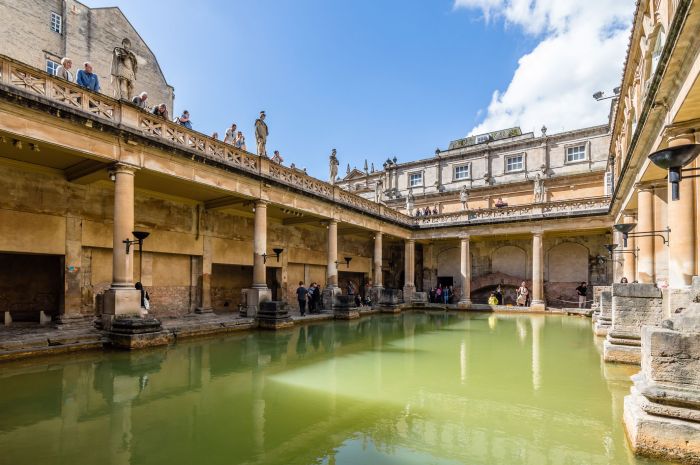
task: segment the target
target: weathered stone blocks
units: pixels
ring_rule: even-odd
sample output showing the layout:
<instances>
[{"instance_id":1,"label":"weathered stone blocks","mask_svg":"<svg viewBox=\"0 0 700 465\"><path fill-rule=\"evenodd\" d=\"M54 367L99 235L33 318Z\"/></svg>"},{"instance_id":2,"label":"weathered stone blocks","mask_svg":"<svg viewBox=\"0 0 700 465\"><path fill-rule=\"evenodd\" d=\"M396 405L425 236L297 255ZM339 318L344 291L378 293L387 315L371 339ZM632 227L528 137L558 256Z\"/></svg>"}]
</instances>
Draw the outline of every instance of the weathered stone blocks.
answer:
<instances>
[{"instance_id":1,"label":"weathered stone blocks","mask_svg":"<svg viewBox=\"0 0 700 465\"><path fill-rule=\"evenodd\" d=\"M612 289L612 323L608 331L604 347L604 360L608 362L615 362L633 364L639 364L641 360L641 330L644 325L660 326L663 316L663 303L661 291L653 284L625 284L615 283Z\"/></svg>"},{"instance_id":2,"label":"weathered stone blocks","mask_svg":"<svg viewBox=\"0 0 700 465\"><path fill-rule=\"evenodd\" d=\"M260 304L260 308L256 316L259 328L276 330L281 329L293 327L293 322L289 314L285 302L275 301L265 301Z\"/></svg>"},{"instance_id":3,"label":"weathered stone blocks","mask_svg":"<svg viewBox=\"0 0 700 465\"><path fill-rule=\"evenodd\" d=\"M333 309L334 318L347 320L351 319L355 319L360 317L359 311L355 305L354 295L337 295L334 300Z\"/></svg>"},{"instance_id":4,"label":"weathered stone blocks","mask_svg":"<svg viewBox=\"0 0 700 465\"><path fill-rule=\"evenodd\" d=\"M612 324L612 290L602 291L599 298L599 313L594 326L594 332L596 336L603 337L607 336L609 330Z\"/></svg>"}]
</instances>

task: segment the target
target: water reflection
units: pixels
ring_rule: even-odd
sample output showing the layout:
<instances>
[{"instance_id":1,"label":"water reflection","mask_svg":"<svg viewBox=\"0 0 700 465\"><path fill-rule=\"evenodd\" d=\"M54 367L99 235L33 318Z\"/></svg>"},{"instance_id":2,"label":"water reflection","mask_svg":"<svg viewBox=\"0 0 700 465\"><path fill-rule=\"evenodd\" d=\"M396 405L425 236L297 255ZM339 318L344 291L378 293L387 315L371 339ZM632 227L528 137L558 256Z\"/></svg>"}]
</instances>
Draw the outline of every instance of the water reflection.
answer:
<instances>
[{"instance_id":1,"label":"water reflection","mask_svg":"<svg viewBox=\"0 0 700 465\"><path fill-rule=\"evenodd\" d=\"M655 463L636 461L625 445L621 423L622 399L629 388L628 372L602 372L599 352L590 337L590 323L582 319L521 315L448 314L443 312L391 315L299 327L289 331L242 334L142 352L86 354L2 366L0 373L0 445L5 463L80 464L352 464L361 463L442 464Z\"/></svg>"}]
</instances>

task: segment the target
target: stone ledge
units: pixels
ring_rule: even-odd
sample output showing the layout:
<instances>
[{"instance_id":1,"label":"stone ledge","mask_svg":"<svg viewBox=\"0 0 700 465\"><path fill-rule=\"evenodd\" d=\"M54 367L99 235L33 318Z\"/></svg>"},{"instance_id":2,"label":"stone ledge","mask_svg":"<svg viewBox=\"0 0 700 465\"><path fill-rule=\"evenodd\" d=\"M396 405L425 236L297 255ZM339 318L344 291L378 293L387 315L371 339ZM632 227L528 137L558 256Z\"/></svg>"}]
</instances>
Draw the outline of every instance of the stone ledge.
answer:
<instances>
[{"instance_id":1,"label":"stone ledge","mask_svg":"<svg viewBox=\"0 0 700 465\"><path fill-rule=\"evenodd\" d=\"M642 298L651 298L662 299L662 291L654 284L631 283L629 284L614 283L612 286L612 296L617 297Z\"/></svg>"},{"instance_id":2,"label":"stone ledge","mask_svg":"<svg viewBox=\"0 0 700 465\"><path fill-rule=\"evenodd\" d=\"M641 353L640 346L622 345L613 344L608 339L604 343L604 361L609 362L622 363L627 364L640 365L641 361Z\"/></svg>"}]
</instances>

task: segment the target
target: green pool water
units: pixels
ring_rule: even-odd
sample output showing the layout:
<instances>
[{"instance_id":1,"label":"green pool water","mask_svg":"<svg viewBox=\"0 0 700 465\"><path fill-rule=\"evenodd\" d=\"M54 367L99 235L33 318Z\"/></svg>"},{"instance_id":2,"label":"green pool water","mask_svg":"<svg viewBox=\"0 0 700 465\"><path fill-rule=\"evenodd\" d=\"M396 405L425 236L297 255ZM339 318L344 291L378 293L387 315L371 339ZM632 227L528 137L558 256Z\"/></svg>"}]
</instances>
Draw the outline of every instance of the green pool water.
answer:
<instances>
[{"instance_id":1,"label":"green pool water","mask_svg":"<svg viewBox=\"0 0 700 465\"><path fill-rule=\"evenodd\" d=\"M601 342L594 339L588 319L559 316L417 313L394 316L377 315L349 322L318 323L279 332L256 332L184 343L152 351L89 353L0 365L0 464L135 464L339 464L442 464L655 464L660 462L634 458L626 444L622 422L623 397L629 392L629 378L637 368L603 364Z\"/></svg>"}]
</instances>

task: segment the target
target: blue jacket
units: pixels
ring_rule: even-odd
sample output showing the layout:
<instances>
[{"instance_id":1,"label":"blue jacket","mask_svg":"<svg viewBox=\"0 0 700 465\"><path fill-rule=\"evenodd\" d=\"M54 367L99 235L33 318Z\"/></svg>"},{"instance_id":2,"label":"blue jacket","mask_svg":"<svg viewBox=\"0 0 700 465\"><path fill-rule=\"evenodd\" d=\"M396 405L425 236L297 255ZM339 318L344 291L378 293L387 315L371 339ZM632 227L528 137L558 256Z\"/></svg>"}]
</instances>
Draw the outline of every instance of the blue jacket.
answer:
<instances>
[{"instance_id":1,"label":"blue jacket","mask_svg":"<svg viewBox=\"0 0 700 465\"><path fill-rule=\"evenodd\" d=\"M100 88L98 76L94 73L88 73L84 70L78 70L77 76L76 83L81 86L93 91L98 92L100 91Z\"/></svg>"}]
</instances>

